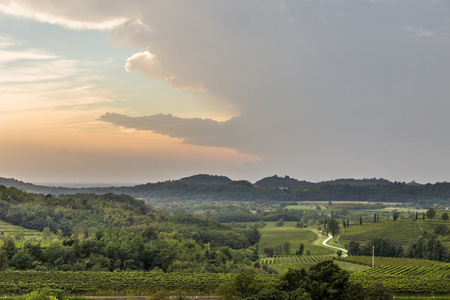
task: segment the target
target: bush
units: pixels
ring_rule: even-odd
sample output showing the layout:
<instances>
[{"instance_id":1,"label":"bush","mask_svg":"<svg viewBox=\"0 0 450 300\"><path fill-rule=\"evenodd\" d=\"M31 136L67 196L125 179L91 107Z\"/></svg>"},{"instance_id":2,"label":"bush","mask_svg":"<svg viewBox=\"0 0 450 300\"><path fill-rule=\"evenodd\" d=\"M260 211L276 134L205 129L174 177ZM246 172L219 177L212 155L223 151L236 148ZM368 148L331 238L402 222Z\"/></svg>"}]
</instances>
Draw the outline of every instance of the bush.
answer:
<instances>
[{"instance_id":1,"label":"bush","mask_svg":"<svg viewBox=\"0 0 450 300\"><path fill-rule=\"evenodd\" d=\"M384 284L380 282L376 282L368 288L366 292L367 299L370 300L391 300L394 298L393 297L388 288L383 285Z\"/></svg>"}]
</instances>

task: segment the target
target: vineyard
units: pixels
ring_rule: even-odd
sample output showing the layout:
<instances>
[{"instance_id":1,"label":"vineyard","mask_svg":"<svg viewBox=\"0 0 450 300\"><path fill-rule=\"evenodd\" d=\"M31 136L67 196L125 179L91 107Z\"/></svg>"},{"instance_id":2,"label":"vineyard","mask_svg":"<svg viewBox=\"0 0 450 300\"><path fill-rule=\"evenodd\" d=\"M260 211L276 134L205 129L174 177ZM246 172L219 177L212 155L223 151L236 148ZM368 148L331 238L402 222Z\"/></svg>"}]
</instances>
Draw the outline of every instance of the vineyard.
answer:
<instances>
[{"instance_id":1,"label":"vineyard","mask_svg":"<svg viewBox=\"0 0 450 300\"><path fill-rule=\"evenodd\" d=\"M219 274L203 273L199 274L183 273L141 272L46 272L24 271L5 271L0 273L0 294L25 294L35 290L41 290L45 288L62 290L65 294L106 295L147 295L163 290L170 292L177 291L181 291L191 294L212 294L219 285L232 279L235 274ZM277 280L278 276L274 275L257 275L255 280L268 285L273 283Z\"/></svg>"},{"instance_id":2,"label":"vineyard","mask_svg":"<svg viewBox=\"0 0 450 300\"><path fill-rule=\"evenodd\" d=\"M265 258L260 260L261 265L262 264L270 264L268 265L277 264L283 264L298 265L302 266L315 264L322 261L329 259L332 259L332 256L328 255L324 256L288 256L276 258Z\"/></svg>"},{"instance_id":3,"label":"vineyard","mask_svg":"<svg viewBox=\"0 0 450 300\"><path fill-rule=\"evenodd\" d=\"M193 273L134 272L47 272L25 271L2 271L0 275L0 294L24 294L47 288L61 290L66 294L77 295L148 295L163 290L170 292L180 291L193 295L211 295L220 284L231 281L235 274ZM362 283L363 287L367 287L375 282L382 282L397 295L450 295L449 264L442 263L435 266L431 264L421 266L386 266L382 265L359 272L352 273L351 280ZM265 286L275 285L280 275L257 275L255 280ZM326 256L320 257L288 258L289 262L297 260L299 266L307 266L319 260L326 260ZM296 265L286 263L286 258L278 258L275 265L288 268ZM300 261L305 263L300 265Z\"/></svg>"},{"instance_id":4,"label":"vineyard","mask_svg":"<svg viewBox=\"0 0 450 300\"><path fill-rule=\"evenodd\" d=\"M395 258L375 257L375 267L362 272L363 275L380 276L388 275L389 276L422 276L432 278L446 278L450 279L450 263L439 262L419 259L399 258ZM345 258L336 258L339 260L363 265L370 266L372 265L372 257L347 257Z\"/></svg>"},{"instance_id":5,"label":"vineyard","mask_svg":"<svg viewBox=\"0 0 450 300\"><path fill-rule=\"evenodd\" d=\"M365 287L366 287L376 282L381 282L391 290L394 294L401 295L450 295L450 279L433 278L417 276L418 277L408 276L384 275L368 275L363 272L359 272L351 274L351 280L359 282Z\"/></svg>"},{"instance_id":6,"label":"vineyard","mask_svg":"<svg viewBox=\"0 0 450 300\"><path fill-rule=\"evenodd\" d=\"M437 221L432 222L428 220L424 221L420 220L414 221L411 219L402 219L395 221L382 221L377 223L371 222L366 222L361 225L352 225L344 230L346 231L340 236L339 241L342 244L346 244L351 241L355 241L361 244L364 244L368 241L374 238L383 238L388 237L392 240L395 240L400 242L402 246L406 247L411 241L415 241L425 231L432 231L435 227L444 223Z\"/></svg>"}]
</instances>

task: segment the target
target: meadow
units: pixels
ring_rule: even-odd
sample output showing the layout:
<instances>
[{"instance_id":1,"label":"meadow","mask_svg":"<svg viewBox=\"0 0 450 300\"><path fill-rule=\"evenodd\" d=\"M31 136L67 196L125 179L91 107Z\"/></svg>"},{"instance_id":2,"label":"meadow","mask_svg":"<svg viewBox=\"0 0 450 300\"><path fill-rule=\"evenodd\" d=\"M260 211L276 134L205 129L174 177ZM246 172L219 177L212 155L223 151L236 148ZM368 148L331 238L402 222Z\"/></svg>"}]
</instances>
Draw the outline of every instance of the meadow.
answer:
<instances>
[{"instance_id":1,"label":"meadow","mask_svg":"<svg viewBox=\"0 0 450 300\"><path fill-rule=\"evenodd\" d=\"M289 242L291 246L289 254L294 254L299 248L300 244L304 244L304 254L305 256L308 250L311 256L324 255L331 255L335 253L335 251L313 243L317 239L318 235L309 229L297 228L296 226L296 222L285 222L283 226L280 227L276 226L276 222L267 222L265 227L261 228L260 231L262 235L259 247L261 256L265 254L263 252L264 247L282 247L283 243Z\"/></svg>"},{"instance_id":2,"label":"meadow","mask_svg":"<svg viewBox=\"0 0 450 300\"><path fill-rule=\"evenodd\" d=\"M27 241L38 241L42 240L47 237L44 233L39 231L35 230L26 229L20 226L16 226L6 222L0 220L0 236L10 236L14 237L16 241L20 242Z\"/></svg>"}]
</instances>

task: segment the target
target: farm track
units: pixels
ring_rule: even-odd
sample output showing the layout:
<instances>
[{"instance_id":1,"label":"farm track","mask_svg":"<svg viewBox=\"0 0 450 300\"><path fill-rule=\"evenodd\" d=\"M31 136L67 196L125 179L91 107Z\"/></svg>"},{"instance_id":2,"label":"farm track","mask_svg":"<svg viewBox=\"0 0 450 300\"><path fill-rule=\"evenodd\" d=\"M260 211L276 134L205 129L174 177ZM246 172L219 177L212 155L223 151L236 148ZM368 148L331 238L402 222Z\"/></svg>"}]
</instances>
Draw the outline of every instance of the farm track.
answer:
<instances>
[{"instance_id":1,"label":"farm track","mask_svg":"<svg viewBox=\"0 0 450 300\"><path fill-rule=\"evenodd\" d=\"M327 244L328 241L334 237L330 235L328 235L328 238L321 243L326 247L332 248L338 250L340 250L346 253L349 252L345 249L333 246Z\"/></svg>"},{"instance_id":2,"label":"farm track","mask_svg":"<svg viewBox=\"0 0 450 300\"><path fill-rule=\"evenodd\" d=\"M323 238L322 234L317 231L318 232L314 232L318 235L317 236L316 240L314 240L314 245L319 245Z\"/></svg>"}]
</instances>

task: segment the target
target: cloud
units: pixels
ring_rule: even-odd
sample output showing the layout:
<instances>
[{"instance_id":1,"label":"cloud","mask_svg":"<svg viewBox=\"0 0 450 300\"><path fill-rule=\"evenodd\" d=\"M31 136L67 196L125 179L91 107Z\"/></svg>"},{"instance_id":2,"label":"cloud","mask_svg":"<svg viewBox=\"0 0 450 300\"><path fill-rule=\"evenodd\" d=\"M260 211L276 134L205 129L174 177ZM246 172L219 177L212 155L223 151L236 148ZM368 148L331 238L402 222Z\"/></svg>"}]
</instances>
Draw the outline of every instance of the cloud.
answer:
<instances>
[{"instance_id":1,"label":"cloud","mask_svg":"<svg viewBox=\"0 0 450 300\"><path fill-rule=\"evenodd\" d=\"M173 2L157 6L158 10L147 9L139 20L152 31L145 39L147 52L137 54L128 60L127 69L137 71L151 78L164 78L173 86L200 86L212 98L216 96L241 106L241 114L226 122L218 123L159 115L124 119L112 114L102 120L132 128L150 130L174 137L183 138L186 143L234 148L243 153L255 154L264 158L266 166L296 172L303 168L314 174L338 174L341 169L350 170L349 175L361 174L361 169L380 171L378 167L393 157L402 162L398 167L407 165L402 149L415 146L417 141L411 136L420 128L417 119L431 100L443 109L443 102L449 89L441 86L436 90L437 82L449 76L447 68L448 54L441 48L430 48L425 39L416 42L402 38L402 24L421 24L426 30L410 26L405 29L419 37L429 37L439 30L445 30L445 14L437 11L444 3L414 1L414 7L407 1L380 1L363 3L335 1L284 1L280 4L267 1L250 2L232 1L223 2L197 1L193 3ZM434 11L433 19L422 18L422 11ZM430 120L436 130L447 130ZM450 145L441 141L435 142L450 150ZM366 163L367 154L374 163ZM181 83L170 81L171 75ZM131 27L129 36L135 36ZM127 35L125 26L121 34Z\"/></svg>"},{"instance_id":2,"label":"cloud","mask_svg":"<svg viewBox=\"0 0 450 300\"><path fill-rule=\"evenodd\" d=\"M404 29L412 33L414 36L419 37L431 37L436 35L436 32L435 32L431 30L425 30L421 28L416 28L409 26L408 26Z\"/></svg>"},{"instance_id":3,"label":"cloud","mask_svg":"<svg viewBox=\"0 0 450 300\"><path fill-rule=\"evenodd\" d=\"M148 77L158 79L164 79L168 85L172 88L177 89L183 89L188 90L194 92L200 92L205 93L206 91L201 82L194 82L191 80L184 78L180 78L176 76L165 73L169 72L162 67L160 62L156 56L147 51L137 53L128 58L126 63L125 68L128 72L132 71L136 71L141 73Z\"/></svg>"},{"instance_id":4,"label":"cloud","mask_svg":"<svg viewBox=\"0 0 450 300\"><path fill-rule=\"evenodd\" d=\"M138 71L147 76L151 78L161 79L166 77L162 68L156 56L147 51L143 52L137 53L128 58L126 63L125 68L128 72L133 71Z\"/></svg>"},{"instance_id":5,"label":"cloud","mask_svg":"<svg viewBox=\"0 0 450 300\"><path fill-rule=\"evenodd\" d=\"M150 130L156 133L173 137L183 139L185 143L202 146L223 147L230 147L229 140L224 139L227 130L232 127L235 120L233 119L227 121L221 122L209 119L193 118L182 118L174 116L170 114L166 115L162 114L142 117L132 117L115 113L108 113L101 116L100 120L112 123L127 128L131 128L139 130ZM239 135L236 131L233 138L237 139Z\"/></svg>"},{"instance_id":6,"label":"cloud","mask_svg":"<svg viewBox=\"0 0 450 300\"><path fill-rule=\"evenodd\" d=\"M69 2L62 6L59 1L49 0L41 0L38 5L33 0L2 0L0 3L0 12L10 15L32 19L42 22L58 25L73 29L95 29L102 30L115 27L119 24L124 22L126 18L114 16L102 15L101 11L106 12L106 7L99 11L99 13L95 13L91 10L86 10L86 1ZM91 5L100 7L101 1L91 1Z\"/></svg>"},{"instance_id":7,"label":"cloud","mask_svg":"<svg viewBox=\"0 0 450 300\"><path fill-rule=\"evenodd\" d=\"M205 0L189 1L109 1L107 6L100 0L72 1L62 6L58 0L20 0L14 1L0 0L0 9L5 12L74 28L76 24L90 28L110 28L112 44L139 50L126 61L126 70L140 73L152 80L164 80L173 88L202 92L211 99L229 102L239 107L241 111L228 121L218 123L210 119L180 118L173 115L157 115L134 117L118 114L102 115L102 120L125 127L152 131L182 139L186 143L218 147L227 147L263 157L268 169L298 174L303 170L312 177L363 176L386 176L402 172L421 173L410 163L426 160L430 170L435 169L444 174L442 156L436 156L433 149L450 150L450 143L441 137L450 135L449 119L445 114L450 108L448 103L450 70L449 40L426 39L441 32L450 32L448 21L448 3L418 0L382 1L300 1L238 0L216 1ZM424 38L417 39L405 38L405 30L415 36ZM165 101L149 96L149 107L155 101Z\"/></svg>"},{"instance_id":8,"label":"cloud","mask_svg":"<svg viewBox=\"0 0 450 300\"><path fill-rule=\"evenodd\" d=\"M132 19L119 24L112 28L109 34L112 41L114 45L121 46L129 48L145 48L151 38L152 30L139 19Z\"/></svg>"},{"instance_id":9,"label":"cloud","mask_svg":"<svg viewBox=\"0 0 450 300\"><path fill-rule=\"evenodd\" d=\"M99 80L88 71L94 64L73 59L69 59L39 48L27 48L27 43L8 37L0 37L0 92L3 104L0 109L0 113L10 114L22 112L39 111L45 110L49 113L56 110L63 111L69 115L76 115L75 110L85 110L89 106L109 102L112 97L112 93L100 88L96 84Z\"/></svg>"}]
</instances>

